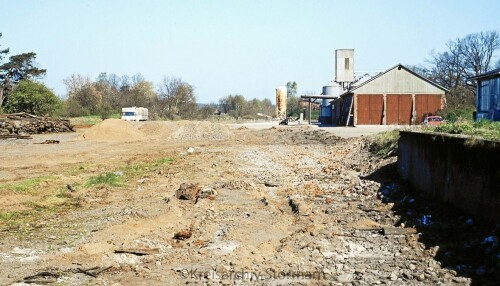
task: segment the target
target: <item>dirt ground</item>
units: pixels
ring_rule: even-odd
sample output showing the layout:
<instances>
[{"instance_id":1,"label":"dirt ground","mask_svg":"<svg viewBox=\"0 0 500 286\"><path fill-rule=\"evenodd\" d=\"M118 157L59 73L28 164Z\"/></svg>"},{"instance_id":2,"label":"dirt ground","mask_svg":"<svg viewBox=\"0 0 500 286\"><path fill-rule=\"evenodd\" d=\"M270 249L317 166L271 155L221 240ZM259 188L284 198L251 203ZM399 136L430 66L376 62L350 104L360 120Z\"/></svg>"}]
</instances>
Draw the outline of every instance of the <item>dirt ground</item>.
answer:
<instances>
[{"instance_id":1,"label":"dirt ground","mask_svg":"<svg viewBox=\"0 0 500 286\"><path fill-rule=\"evenodd\" d=\"M479 241L491 233L491 227L479 228L465 216L436 213L426 201L401 193L405 186L395 181L394 158L376 158L368 152L369 138L339 138L330 132L306 126L277 126L261 129L197 122L151 122L130 124L116 121L106 121L100 125L69 134L36 135L32 140L5 140L0 142L0 236L0 285L278 285L427 285L431 284L462 285L495 283L496 264L481 259L457 258L449 253L468 240L473 251L486 251L488 246ZM422 221L423 215L433 213L434 226L466 221L455 228L475 235L447 244L432 236L436 233ZM48 139L59 140L60 144L38 144ZM117 179L116 185L105 178ZM493 248L493 260L499 248ZM92 183L96 176L103 180Z\"/></svg>"}]
</instances>

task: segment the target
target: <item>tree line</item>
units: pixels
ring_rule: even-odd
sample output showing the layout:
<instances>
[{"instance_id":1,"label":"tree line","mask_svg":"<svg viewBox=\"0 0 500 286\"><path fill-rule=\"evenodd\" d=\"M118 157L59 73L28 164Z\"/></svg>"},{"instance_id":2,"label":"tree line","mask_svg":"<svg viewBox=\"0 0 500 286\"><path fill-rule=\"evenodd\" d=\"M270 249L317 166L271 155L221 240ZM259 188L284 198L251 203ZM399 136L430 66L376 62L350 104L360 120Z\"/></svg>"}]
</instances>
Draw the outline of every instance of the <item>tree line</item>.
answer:
<instances>
[{"instance_id":1,"label":"tree line","mask_svg":"<svg viewBox=\"0 0 500 286\"><path fill-rule=\"evenodd\" d=\"M94 81L89 78L78 74L74 74L63 80L67 90L67 98L64 103L63 108L64 114L71 117L90 115L101 115L104 119L113 113L120 112L122 107L132 106L145 107L150 109L150 116L154 118L173 119L199 119L199 118L208 116L214 111L208 110L203 114L196 103L196 99L193 86L179 78L171 78L165 77L157 87L151 82L146 80L141 74L130 76L126 75L120 76L113 74L101 73Z\"/></svg>"},{"instance_id":2,"label":"tree line","mask_svg":"<svg viewBox=\"0 0 500 286\"><path fill-rule=\"evenodd\" d=\"M0 42L0 112L16 112L23 111L38 115L57 115L68 116L101 115L104 119L113 113L119 113L122 107L137 106L149 108L151 117L169 119L202 119L210 117L217 111L230 117L251 119L264 115L275 116L275 107L269 99L255 99L247 100L243 95L237 94L224 96L216 103L202 105L197 104L194 87L180 78L172 77L164 77L158 85L146 80L140 73L132 76L101 73L95 80L75 73L64 80L67 91L67 99L61 100L43 84L37 81L48 71L37 67L35 63L36 53L30 52L9 56L9 48L2 48ZM475 82L467 79L495 68L500 68L500 60L494 60L500 46L500 34L495 30L467 35L447 42L445 51L432 52L430 60L418 66L412 66L413 70L449 89L447 96L448 109L467 107L473 109L475 100ZM301 110L297 93L297 82L291 81L287 83L288 99L287 116L298 116Z\"/></svg>"},{"instance_id":3,"label":"tree line","mask_svg":"<svg viewBox=\"0 0 500 286\"><path fill-rule=\"evenodd\" d=\"M473 107L475 102L475 94L476 82L467 79L495 68L500 68L500 58L495 63L495 57L500 47L500 34L496 31L488 31L478 33L469 34L464 37L448 41L445 50L441 52L431 52L430 58L425 64L413 67L414 70L433 81L449 89L447 96L448 108Z\"/></svg>"},{"instance_id":4,"label":"tree line","mask_svg":"<svg viewBox=\"0 0 500 286\"><path fill-rule=\"evenodd\" d=\"M262 114L274 116L274 106L269 99L257 99L247 100L241 95L229 95L220 99L218 103L204 104L197 104L194 87L180 78L174 77L164 77L161 82L157 85L147 80L139 73L132 76L102 73L95 79L78 74L73 74L63 80L67 92L64 100L57 97L54 92L38 81L47 71L35 66L36 53L31 52L10 56L6 61L9 49L2 49L0 44L0 113L26 112L37 115L52 115L73 117L93 115L98 115L105 119L112 114L119 113L123 107L137 106L149 108L150 117L154 119L205 119L211 117L217 112L227 117L242 118L259 118Z\"/></svg>"}]
</instances>

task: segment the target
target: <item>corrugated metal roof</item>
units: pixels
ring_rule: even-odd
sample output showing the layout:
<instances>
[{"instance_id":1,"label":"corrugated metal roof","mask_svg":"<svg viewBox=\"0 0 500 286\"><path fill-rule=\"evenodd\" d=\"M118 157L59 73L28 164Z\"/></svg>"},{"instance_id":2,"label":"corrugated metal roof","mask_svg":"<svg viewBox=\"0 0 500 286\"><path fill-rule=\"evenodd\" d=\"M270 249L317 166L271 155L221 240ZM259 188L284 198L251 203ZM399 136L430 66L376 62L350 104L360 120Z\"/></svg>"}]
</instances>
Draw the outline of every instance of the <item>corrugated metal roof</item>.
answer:
<instances>
[{"instance_id":1,"label":"corrugated metal roof","mask_svg":"<svg viewBox=\"0 0 500 286\"><path fill-rule=\"evenodd\" d=\"M470 80L475 80L490 77L494 77L492 76L499 75L500 77L500 68L499 68L492 70L476 76L468 78Z\"/></svg>"},{"instance_id":2,"label":"corrugated metal roof","mask_svg":"<svg viewBox=\"0 0 500 286\"><path fill-rule=\"evenodd\" d=\"M448 89L424 77L408 68L401 64L398 64L381 73L359 84L360 85L351 86L349 90L339 96L342 97L351 93L357 89L373 81L392 70L396 68L402 68L404 69L415 76L429 83L446 92L448 92Z\"/></svg>"}]
</instances>

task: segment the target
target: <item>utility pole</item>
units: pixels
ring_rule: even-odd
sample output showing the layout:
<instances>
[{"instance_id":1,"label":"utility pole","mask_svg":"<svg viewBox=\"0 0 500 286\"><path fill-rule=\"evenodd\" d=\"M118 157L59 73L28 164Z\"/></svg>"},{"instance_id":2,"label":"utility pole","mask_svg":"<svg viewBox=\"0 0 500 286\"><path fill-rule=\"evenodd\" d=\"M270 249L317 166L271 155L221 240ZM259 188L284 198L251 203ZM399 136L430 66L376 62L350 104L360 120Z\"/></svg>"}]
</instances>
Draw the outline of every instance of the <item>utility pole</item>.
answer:
<instances>
[{"instance_id":1,"label":"utility pole","mask_svg":"<svg viewBox=\"0 0 500 286\"><path fill-rule=\"evenodd\" d=\"M311 98L309 98L309 109L308 122L309 126L311 123Z\"/></svg>"}]
</instances>

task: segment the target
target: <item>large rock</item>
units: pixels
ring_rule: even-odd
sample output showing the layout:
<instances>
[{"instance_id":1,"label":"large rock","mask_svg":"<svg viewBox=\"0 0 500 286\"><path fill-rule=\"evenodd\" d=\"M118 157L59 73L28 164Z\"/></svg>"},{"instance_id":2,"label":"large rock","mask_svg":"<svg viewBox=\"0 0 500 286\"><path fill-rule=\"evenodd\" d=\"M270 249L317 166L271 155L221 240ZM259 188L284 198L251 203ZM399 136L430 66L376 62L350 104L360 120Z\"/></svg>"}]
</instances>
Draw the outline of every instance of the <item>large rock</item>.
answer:
<instances>
[{"instance_id":1,"label":"large rock","mask_svg":"<svg viewBox=\"0 0 500 286\"><path fill-rule=\"evenodd\" d=\"M197 199L201 190L198 184L182 183L179 188L176 192L176 198L182 200L193 200L193 201Z\"/></svg>"}]
</instances>

